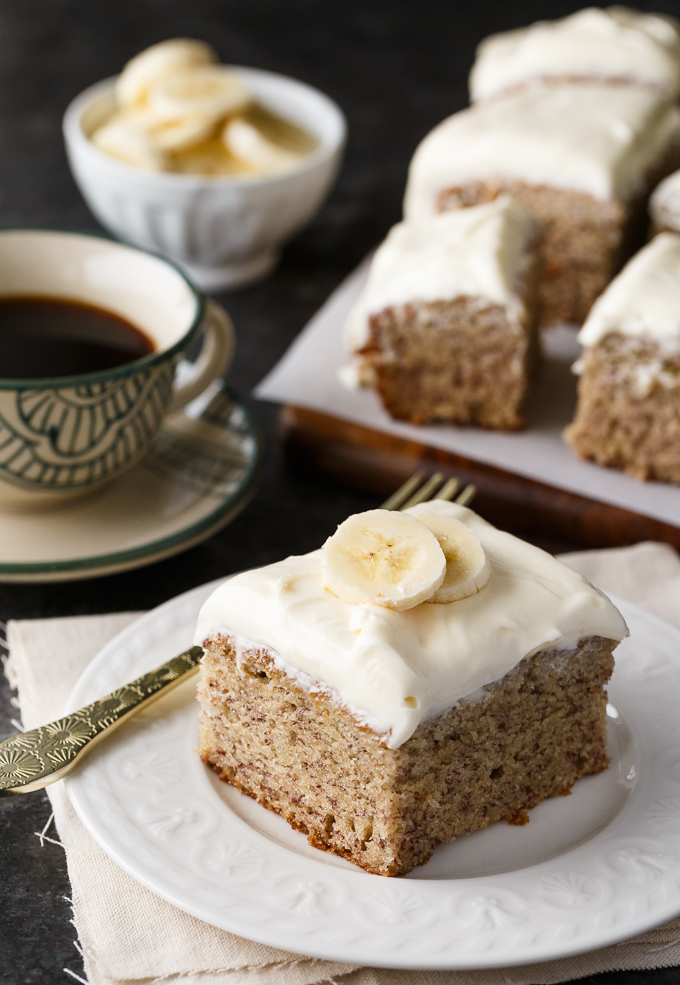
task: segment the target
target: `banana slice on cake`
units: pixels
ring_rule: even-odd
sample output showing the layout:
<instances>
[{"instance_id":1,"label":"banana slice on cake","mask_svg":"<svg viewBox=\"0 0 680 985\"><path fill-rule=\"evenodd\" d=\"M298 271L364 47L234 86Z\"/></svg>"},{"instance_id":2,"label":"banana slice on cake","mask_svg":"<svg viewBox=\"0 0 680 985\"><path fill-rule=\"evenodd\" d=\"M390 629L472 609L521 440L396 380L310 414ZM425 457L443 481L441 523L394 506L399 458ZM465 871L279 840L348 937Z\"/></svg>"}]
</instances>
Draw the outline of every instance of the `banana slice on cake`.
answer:
<instances>
[{"instance_id":1,"label":"banana slice on cake","mask_svg":"<svg viewBox=\"0 0 680 985\"><path fill-rule=\"evenodd\" d=\"M448 603L463 599L475 594L486 585L490 576L490 567L479 539L468 526L455 517L433 510L431 504L424 503L412 508L408 512L431 530L437 539L446 559L446 573L442 584L438 587L429 601L437 603Z\"/></svg>"},{"instance_id":2,"label":"banana slice on cake","mask_svg":"<svg viewBox=\"0 0 680 985\"><path fill-rule=\"evenodd\" d=\"M216 52L205 42L184 38L177 38L160 42L146 49L130 60L125 66L116 83L115 91L118 103L122 106L144 102L150 87L176 72L192 67L211 65L219 61Z\"/></svg>"},{"instance_id":3,"label":"banana slice on cake","mask_svg":"<svg viewBox=\"0 0 680 985\"><path fill-rule=\"evenodd\" d=\"M326 542L321 551L321 576L324 587L349 604L372 603L399 610L409 609L431 598L443 582L446 571L446 559L437 538L425 524L408 514L378 509L354 515L348 518Z\"/></svg>"},{"instance_id":4,"label":"banana slice on cake","mask_svg":"<svg viewBox=\"0 0 680 985\"><path fill-rule=\"evenodd\" d=\"M242 111L252 99L249 90L234 72L222 66L210 65L178 71L151 86L147 96L148 107L158 120L179 119L194 116L212 117L216 120L221 117Z\"/></svg>"},{"instance_id":5,"label":"banana slice on cake","mask_svg":"<svg viewBox=\"0 0 680 985\"><path fill-rule=\"evenodd\" d=\"M295 167L303 155L288 150L271 141L256 127L241 118L234 118L225 124L221 138L226 149L236 158L256 171L272 173L289 169Z\"/></svg>"}]
</instances>

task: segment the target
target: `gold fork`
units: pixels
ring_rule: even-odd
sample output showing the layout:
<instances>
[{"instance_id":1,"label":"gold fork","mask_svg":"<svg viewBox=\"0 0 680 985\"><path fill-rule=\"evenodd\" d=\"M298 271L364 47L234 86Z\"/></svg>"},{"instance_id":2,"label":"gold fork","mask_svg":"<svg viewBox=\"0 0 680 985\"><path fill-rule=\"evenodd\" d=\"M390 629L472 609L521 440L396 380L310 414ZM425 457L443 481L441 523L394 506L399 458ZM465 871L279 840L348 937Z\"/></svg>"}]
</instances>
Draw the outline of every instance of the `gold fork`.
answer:
<instances>
[{"instance_id":1,"label":"gold fork","mask_svg":"<svg viewBox=\"0 0 680 985\"><path fill-rule=\"evenodd\" d=\"M426 469L419 469L407 480L384 502L380 508L388 510L404 510L423 502L433 500L444 500L453 501L460 505L467 506L476 495L477 489L473 484L469 484L457 495L461 483L458 478L453 477L446 480L443 473L437 472L428 477Z\"/></svg>"},{"instance_id":2,"label":"gold fork","mask_svg":"<svg viewBox=\"0 0 680 985\"><path fill-rule=\"evenodd\" d=\"M160 666L87 706L46 725L15 735L0 743L0 797L26 793L42 788L62 778L76 767L97 743L138 712L196 673L203 653L202 648L196 645ZM453 500L462 505L469 503L477 491L473 485L468 485L456 496L461 484L456 478L446 479L440 471L429 477L423 468L409 478L380 508L398 511L432 499Z\"/></svg>"}]
</instances>

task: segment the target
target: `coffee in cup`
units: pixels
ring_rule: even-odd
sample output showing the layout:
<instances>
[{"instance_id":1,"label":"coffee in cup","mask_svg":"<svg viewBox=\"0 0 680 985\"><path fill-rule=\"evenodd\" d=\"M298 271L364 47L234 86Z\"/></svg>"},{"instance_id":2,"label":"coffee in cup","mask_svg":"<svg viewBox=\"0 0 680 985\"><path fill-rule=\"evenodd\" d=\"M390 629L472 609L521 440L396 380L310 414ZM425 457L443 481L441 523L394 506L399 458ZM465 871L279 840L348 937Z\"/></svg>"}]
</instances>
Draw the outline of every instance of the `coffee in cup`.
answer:
<instances>
[{"instance_id":1,"label":"coffee in cup","mask_svg":"<svg viewBox=\"0 0 680 985\"><path fill-rule=\"evenodd\" d=\"M233 326L223 309L211 301L205 302L181 272L165 259L96 236L48 230L0 230L0 508L35 509L55 506L104 486L137 462L153 442L166 415L182 408L224 372L233 352ZM179 387L174 383L175 367L190 344L203 331L203 348L193 368Z\"/></svg>"}]
</instances>

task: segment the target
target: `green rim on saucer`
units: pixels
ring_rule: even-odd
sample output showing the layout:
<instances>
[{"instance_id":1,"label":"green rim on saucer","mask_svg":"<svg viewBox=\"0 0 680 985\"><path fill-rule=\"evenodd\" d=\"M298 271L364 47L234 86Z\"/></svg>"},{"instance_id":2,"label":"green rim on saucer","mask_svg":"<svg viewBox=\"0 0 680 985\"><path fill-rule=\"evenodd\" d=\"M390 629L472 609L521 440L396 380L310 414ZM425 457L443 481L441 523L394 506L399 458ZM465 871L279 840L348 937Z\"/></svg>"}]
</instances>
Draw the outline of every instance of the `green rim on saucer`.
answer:
<instances>
[{"instance_id":1,"label":"green rim on saucer","mask_svg":"<svg viewBox=\"0 0 680 985\"><path fill-rule=\"evenodd\" d=\"M183 411L168 418L149 452L136 466L98 492L57 509L36 513L0 513L0 582L40 582L83 579L136 568L172 556L208 538L237 515L254 494L261 457L262 445L259 430L248 409L221 381L217 381Z\"/></svg>"}]
</instances>

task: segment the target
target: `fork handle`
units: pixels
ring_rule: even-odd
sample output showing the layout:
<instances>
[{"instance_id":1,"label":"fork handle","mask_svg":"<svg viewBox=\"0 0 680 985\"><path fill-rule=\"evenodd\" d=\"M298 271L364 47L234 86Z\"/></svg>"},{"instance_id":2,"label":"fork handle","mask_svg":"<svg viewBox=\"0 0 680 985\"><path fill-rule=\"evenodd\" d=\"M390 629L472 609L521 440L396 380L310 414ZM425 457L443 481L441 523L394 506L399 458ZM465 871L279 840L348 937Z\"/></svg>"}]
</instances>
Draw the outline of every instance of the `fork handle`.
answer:
<instances>
[{"instance_id":1,"label":"fork handle","mask_svg":"<svg viewBox=\"0 0 680 985\"><path fill-rule=\"evenodd\" d=\"M202 647L194 646L160 666L87 706L46 725L11 737L0 743L0 797L29 792L42 788L60 779L72 770L89 752L94 744L138 712L196 673L203 653Z\"/></svg>"}]
</instances>

